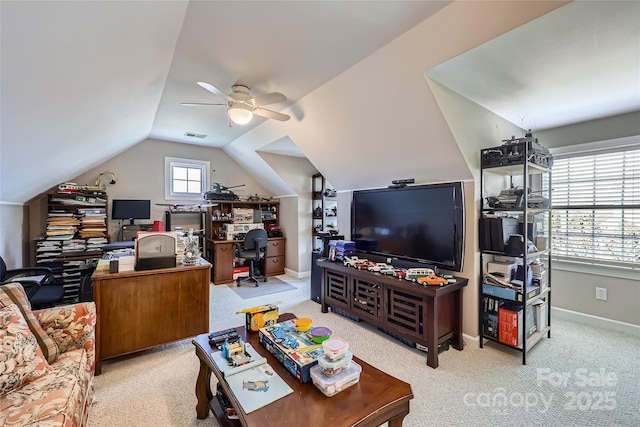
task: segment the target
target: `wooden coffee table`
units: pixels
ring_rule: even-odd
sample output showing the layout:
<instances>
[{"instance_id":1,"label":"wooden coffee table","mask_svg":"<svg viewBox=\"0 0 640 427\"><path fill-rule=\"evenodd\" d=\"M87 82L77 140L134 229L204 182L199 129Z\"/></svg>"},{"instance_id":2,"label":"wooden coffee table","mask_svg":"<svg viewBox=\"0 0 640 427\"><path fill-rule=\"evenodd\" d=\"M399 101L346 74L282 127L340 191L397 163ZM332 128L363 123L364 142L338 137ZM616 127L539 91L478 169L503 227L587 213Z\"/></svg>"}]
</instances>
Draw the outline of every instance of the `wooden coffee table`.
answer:
<instances>
[{"instance_id":1,"label":"wooden coffee table","mask_svg":"<svg viewBox=\"0 0 640 427\"><path fill-rule=\"evenodd\" d=\"M404 418L409 412L409 402L413 395L410 385L383 372L354 356L353 358L362 368L360 382L331 397L327 397L310 382L302 384L288 372L284 366L260 344L257 333L246 334L245 327L237 327L238 333L260 353L267 358L268 362L285 382L292 388L294 392L264 407L247 414L242 409L212 358L211 353L219 350L211 347L208 341L208 334L199 335L192 341L201 364L196 384L197 408L197 418L202 419L207 418L210 408L222 426L235 426L278 427L288 425L298 425L308 427L370 426L375 427L388 422L390 427L401 427ZM239 415L239 420L231 420L226 417L210 385L212 372L215 375ZM297 317L290 313L283 313L278 320L283 321Z\"/></svg>"}]
</instances>

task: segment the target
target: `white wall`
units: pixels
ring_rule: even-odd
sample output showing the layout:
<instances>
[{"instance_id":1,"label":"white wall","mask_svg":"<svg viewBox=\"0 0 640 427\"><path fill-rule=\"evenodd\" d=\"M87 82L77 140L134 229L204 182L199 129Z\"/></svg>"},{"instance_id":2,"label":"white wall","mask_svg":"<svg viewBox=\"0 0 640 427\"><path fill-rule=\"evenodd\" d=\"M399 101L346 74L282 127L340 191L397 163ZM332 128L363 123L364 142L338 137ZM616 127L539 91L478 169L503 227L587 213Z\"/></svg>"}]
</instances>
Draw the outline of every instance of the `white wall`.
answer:
<instances>
[{"instance_id":1,"label":"white wall","mask_svg":"<svg viewBox=\"0 0 640 427\"><path fill-rule=\"evenodd\" d=\"M30 242L23 239L25 229L27 228L22 219L26 217L23 213L26 207L18 204L0 203L0 256L4 259L8 269L21 268L29 265L27 253L28 254Z\"/></svg>"},{"instance_id":2,"label":"white wall","mask_svg":"<svg viewBox=\"0 0 640 427\"><path fill-rule=\"evenodd\" d=\"M286 268L298 275L309 275L311 267L312 235L311 225L311 178L318 170L305 158L286 156L260 152L261 156L267 163L293 191L295 195L280 198L283 215L280 222L287 239L286 244L287 249L286 262ZM287 206L283 206L286 200Z\"/></svg>"},{"instance_id":3,"label":"white wall","mask_svg":"<svg viewBox=\"0 0 640 427\"><path fill-rule=\"evenodd\" d=\"M622 274L618 271L603 267L573 266L569 263L555 262L552 275L554 289L552 303L553 307L577 312L590 316L595 316L640 327L640 279L636 273ZM617 116L540 131L533 133L544 147L553 148L640 135L640 111ZM607 288L608 300L604 301L595 299L595 287Z\"/></svg>"}]
</instances>

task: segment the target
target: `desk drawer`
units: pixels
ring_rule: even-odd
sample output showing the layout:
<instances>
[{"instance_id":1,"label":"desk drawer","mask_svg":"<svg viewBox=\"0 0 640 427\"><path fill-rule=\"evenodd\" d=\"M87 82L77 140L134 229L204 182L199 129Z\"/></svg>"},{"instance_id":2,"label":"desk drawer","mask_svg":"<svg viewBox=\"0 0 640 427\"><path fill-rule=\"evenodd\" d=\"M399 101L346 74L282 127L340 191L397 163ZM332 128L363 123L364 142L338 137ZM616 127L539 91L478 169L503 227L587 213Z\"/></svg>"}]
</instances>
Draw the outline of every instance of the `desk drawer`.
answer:
<instances>
[{"instance_id":1,"label":"desk drawer","mask_svg":"<svg viewBox=\"0 0 640 427\"><path fill-rule=\"evenodd\" d=\"M284 255L280 256L270 257L265 258L265 275L271 275L284 274L285 259Z\"/></svg>"},{"instance_id":2,"label":"desk drawer","mask_svg":"<svg viewBox=\"0 0 640 427\"><path fill-rule=\"evenodd\" d=\"M285 239L269 239L268 244L266 251L266 256L269 257L281 256L285 254Z\"/></svg>"}]
</instances>

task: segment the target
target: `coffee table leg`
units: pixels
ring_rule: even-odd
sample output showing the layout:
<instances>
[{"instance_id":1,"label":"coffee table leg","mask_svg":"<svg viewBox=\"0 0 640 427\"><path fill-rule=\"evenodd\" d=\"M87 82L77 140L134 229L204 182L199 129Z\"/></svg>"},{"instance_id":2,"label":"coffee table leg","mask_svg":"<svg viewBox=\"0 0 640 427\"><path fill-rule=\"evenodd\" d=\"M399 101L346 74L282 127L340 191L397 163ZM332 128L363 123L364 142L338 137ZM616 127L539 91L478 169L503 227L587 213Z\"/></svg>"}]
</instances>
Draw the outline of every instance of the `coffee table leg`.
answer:
<instances>
[{"instance_id":1,"label":"coffee table leg","mask_svg":"<svg viewBox=\"0 0 640 427\"><path fill-rule=\"evenodd\" d=\"M200 363L200 367L196 385L196 390L197 403L196 410L198 419L202 419L207 418L210 408L209 403L213 396L211 390L210 383L211 375L211 371L207 365L201 359Z\"/></svg>"},{"instance_id":2,"label":"coffee table leg","mask_svg":"<svg viewBox=\"0 0 640 427\"><path fill-rule=\"evenodd\" d=\"M389 420L388 423L388 427L402 427L404 418L407 414L406 413Z\"/></svg>"}]
</instances>

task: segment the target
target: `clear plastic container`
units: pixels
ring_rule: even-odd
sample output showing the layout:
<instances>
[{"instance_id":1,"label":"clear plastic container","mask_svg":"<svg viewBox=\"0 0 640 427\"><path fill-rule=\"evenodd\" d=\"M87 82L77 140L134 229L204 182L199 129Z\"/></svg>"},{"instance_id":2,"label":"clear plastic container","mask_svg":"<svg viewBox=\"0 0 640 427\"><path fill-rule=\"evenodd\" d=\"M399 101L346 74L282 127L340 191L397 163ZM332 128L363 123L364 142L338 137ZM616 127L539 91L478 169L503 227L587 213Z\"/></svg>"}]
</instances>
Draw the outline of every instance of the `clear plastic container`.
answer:
<instances>
[{"instance_id":1,"label":"clear plastic container","mask_svg":"<svg viewBox=\"0 0 640 427\"><path fill-rule=\"evenodd\" d=\"M337 375L330 377L325 376L322 372L322 368L320 365L316 365L311 368L310 373L313 383L325 396L330 397L340 392L357 383L358 383L362 369L355 361L351 361L350 366Z\"/></svg>"},{"instance_id":2,"label":"clear plastic container","mask_svg":"<svg viewBox=\"0 0 640 427\"><path fill-rule=\"evenodd\" d=\"M333 361L337 361L344 357L349 347L348 342L343 339L339 337L331 337L322 343L324 352L326 357Z\"/></svg>"},{"instance_id":3,"label":"clear plastic container","mask_svg":"<svg viewBox=\"0 0 640 427\"><path fill-rule=\"evenodd\" d=\"M330 377L340 374L343 370L349 368L352 358L352 353L348 351L341 356L339 360L334 361L329 358L325 356L318 358L318 364L322 367L322 372L325 376Z\"/></svg>"}]
</instances>

